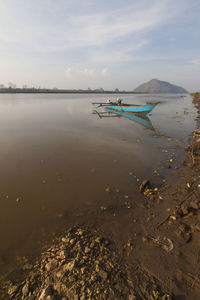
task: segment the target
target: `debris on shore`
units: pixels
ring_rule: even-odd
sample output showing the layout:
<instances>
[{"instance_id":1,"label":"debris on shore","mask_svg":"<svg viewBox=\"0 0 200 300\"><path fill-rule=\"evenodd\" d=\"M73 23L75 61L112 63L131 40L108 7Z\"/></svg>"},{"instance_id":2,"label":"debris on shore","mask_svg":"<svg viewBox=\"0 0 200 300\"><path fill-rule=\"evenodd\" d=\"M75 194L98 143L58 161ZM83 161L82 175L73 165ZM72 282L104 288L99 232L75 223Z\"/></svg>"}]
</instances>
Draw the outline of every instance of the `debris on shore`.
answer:
<instances>
[{"instance_id":1,"label":"debris on shore","mask_svg":"<svg viewBox=\"0 0 200 300\"><path fill-rule=\"evenodd\" d=\"M122 266L114 243L100 236L94 231L88 229L84 229L80 227L73 227L66 232L65 236L61 238L46 251L42 253L41 257L27 275L26 279L22 282L8 285L5 291L5 299L20 299L29 300L33 299L46 300L53 300L60 299L64 300L87 299L136 299L134 295L133 289L128 282L126 272Z\"/></svg>"}]
</instances>

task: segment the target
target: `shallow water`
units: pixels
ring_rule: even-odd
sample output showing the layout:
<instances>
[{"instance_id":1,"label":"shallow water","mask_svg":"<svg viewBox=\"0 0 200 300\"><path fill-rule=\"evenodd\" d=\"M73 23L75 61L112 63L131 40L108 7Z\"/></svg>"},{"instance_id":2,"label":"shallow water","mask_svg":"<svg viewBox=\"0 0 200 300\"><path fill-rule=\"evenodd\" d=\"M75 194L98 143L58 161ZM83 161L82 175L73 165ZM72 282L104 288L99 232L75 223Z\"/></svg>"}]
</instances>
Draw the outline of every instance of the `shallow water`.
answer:
<instances>
[{"instance_id":1,"label":"shallow water","mask_svg":"<svg viewBox=\"0 0 200 300\"><path fill-rule=\"evenodd\" d=\"M154 185L159 187L175 166L178 166L185 155L183 146L187 144L189 135L195 126L196 111L189 96L182 98L178 95L123 95L124 102L138 104L153 100L162 102L148 116L147 127L129 118L110 115L103 113L101 119L98 114L93 114L92 102L104 102L108 97L104 95L78 95L74 94L64 95L6 95L0 94L0 209L0 261L3 271L9 264L10 260L25 249L30 253L35 251L30 248L29 238L35 245L53 231L55 222L62 230L66 220L93 210L98 210L107 203L112 203L131 194L137 197L139 183L145 178L149 178ZM109 95L109 98L115 100L118 95ZM104 112L101 108L97 112Z\"/></svg>"}]
</instances>

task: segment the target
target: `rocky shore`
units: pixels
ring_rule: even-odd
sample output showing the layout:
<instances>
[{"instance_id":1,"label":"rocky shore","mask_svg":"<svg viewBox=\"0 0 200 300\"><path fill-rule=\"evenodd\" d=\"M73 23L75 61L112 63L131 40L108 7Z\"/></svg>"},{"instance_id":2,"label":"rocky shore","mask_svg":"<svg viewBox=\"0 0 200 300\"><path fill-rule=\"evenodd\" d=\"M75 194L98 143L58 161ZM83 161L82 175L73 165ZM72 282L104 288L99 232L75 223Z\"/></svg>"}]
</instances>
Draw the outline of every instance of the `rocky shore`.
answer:
<instances>
[{"instance_id":1,"label":"rocky shore","mask_svg":"<svg viewBox=\"0 0 200 300\"><path fill-rule=\"evenodd\" d=\"M112 224L119 214L115 208L94 214L86 220L82 220L82 225L71 227L49 246L32 266L27 269L24 280L7 280L2 283L0 289L0 299L34 299L45 300L123 299L131 300L136 299L184 300L188 299L195 300L200 299L200 93L193 95L193 101L199 113L196 123L196 128L191 135L189 144L185 149L188 157L167 181L160 190L153 188L147 178L140 185L141 201L136 203L130 199L129 208L134 206L134 209L125 210L120 213L120 223L117 232L112 230Z\"/></svg>"},{"instance_id":2,"label":"rocky shore","mask_svg":"<svg viewBox=\"0 0 200 300\"><path fill-rule=\"evenodd\" d=\"M95 231L91 232L89 229L85 229L78 227L73 227L67 231L63 237L59 239L48 249L42 254L40 259L30 271L24 281L14 285L7 283L4 288L11 299L38 299L40 300L71 299L135 299L133 288L128 282L127 274L121 263L114 244L110 241L98 235ZM6 297L6 292L4 296Z\"/></svg>"}]
</instances>

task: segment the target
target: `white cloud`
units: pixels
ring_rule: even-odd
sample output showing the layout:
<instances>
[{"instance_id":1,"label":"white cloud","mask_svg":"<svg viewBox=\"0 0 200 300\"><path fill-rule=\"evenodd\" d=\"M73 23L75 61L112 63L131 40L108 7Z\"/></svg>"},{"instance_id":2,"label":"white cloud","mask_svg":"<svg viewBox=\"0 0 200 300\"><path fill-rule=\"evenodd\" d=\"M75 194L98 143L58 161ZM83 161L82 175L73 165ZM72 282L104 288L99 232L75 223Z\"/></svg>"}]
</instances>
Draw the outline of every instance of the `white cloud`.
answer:
<instances>
[{"instance_id":1,"label":"white cloud","mask_svg":"<svg viewBox=\"0 0 200 300\"><path fill-rule=\"evenodd\" d=\"M135 51L141 48L147 44L148 42L149 41L145 40L137 43L135 43L135 45L131 47L124 47L119 50L102 51L94 52L91 58L92 62L99 63L110 62L108 63L125 62L132 61L137 59L137 57L132 53Z\"/></svg>"},{"instance_id":2,"label":"white cloud","mask_svg":"<svg viewBox=\"0 0 200 300\"><path fill-rule=\"evenodd\" d=\"M65 71L66 76L70 76L71 74L71 68L69 66Z\"/></svg>"},{"instance_id":3,"label":"white cloud","mask_svg":"<svg viewBox=\"0 0 200 300\"><path fill-rule=\"evenodd\" d=\"M89 76L90 77L94 75L95 74L95 70L93 69L86 68L80 71L80 73L81 73L85 76Z\"/></svg>"},{"instance_id":4,"label":"white cloud","mask_svg":"<svg viewBox=\"0 0 200 300\"><path fill-rule=\"evenodd\" d=\"M191 63L195 65L200 65L200 59L195 59L191 60Z\"/></svg>"},{"instance_id":5,"label":"white cloud","mask_svg":"<svg viewBox=\"0 0 200 300\"><path fill-rule=\"evenodd\" d=\"M167 0L161 1L155 0L150 3L147 1L141 1L141 5L132 4L123 9L110 9L109 11L97 13L83 13L78 10L72 14L68 15L64 18L64 15L55 17L53 13L48 9L46 14L45 5L48 1L40 4L41 9L40 13L33 3L28 5L18 7L15 3L12 8L10 4L4 4L0 13L0 27L4 28L0 33L0 41L17 43L30 47L35 51L40 51L42 52L49 51L53 52L70 48L96 46L110 44L111 42L125 38L130 35L136 34L140 32L148 31L160 25L168 19L170 15L167 8L171 0ZM52 22L52 16L57 19ZM44 12L44 19L41 13ZM58 11L60 15L62 11ZM55 9L53 5L52 10ZM67 5L65 4L65 10Z\"/></svg>"},{"instance_id":6,"label":"white cloud","mask_svg":"<svg viewBox=\"0 0 200 300\"><path fill-rule=\"evenodd\" d=\"M102 76L106 76L108 73L108 68L103 68L105 69L102 69L100 73Z\"/></svg>"},{"instance_id":7,"label":"white cloud","mask_svg":"<svg viewBox=\"0 0 200 300\"><path fill-rule=\"evenodd\" d=\"M89 67L81 68L75 68L73 69L69 67L65 69L65 74L67 77L76 78L84 78L82 77L88 78L97 78L101 76L106 76L108 73L108 68L104 68L100 70L97 70L93 68L87 68Z\"/></svg>"}]
</instances>

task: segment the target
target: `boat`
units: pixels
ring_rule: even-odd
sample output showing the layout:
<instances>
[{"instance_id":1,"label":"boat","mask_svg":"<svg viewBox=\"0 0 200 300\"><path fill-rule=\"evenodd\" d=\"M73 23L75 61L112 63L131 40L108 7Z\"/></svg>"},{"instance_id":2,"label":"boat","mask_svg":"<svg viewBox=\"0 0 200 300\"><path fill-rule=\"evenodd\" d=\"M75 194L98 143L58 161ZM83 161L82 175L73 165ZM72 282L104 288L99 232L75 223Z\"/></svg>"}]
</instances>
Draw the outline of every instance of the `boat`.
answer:
<instances>
[{"instance_id":1,"label":"boat","mask_svg":"<svg viewBox=\"0 0 200 300\"><path fill-rule=\"evenodd\" d=\"M126 104L116 103L118 102L113 103L111 102L109 103L91 103L94 105L98 105L98 107L104 106L107 110L112 110L124 112L133 113L139 113L143 112L148 113L154 109L155 107L159 102L156 102L148 103L144 105Z\"/></svg>"}]
</instances>

